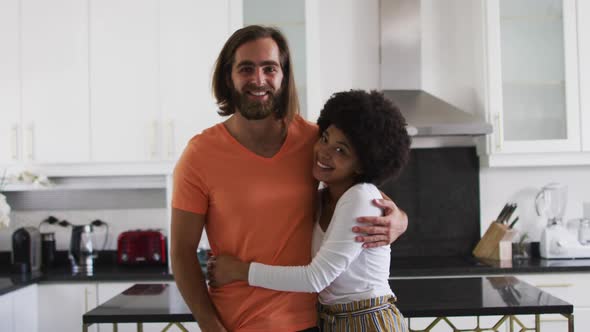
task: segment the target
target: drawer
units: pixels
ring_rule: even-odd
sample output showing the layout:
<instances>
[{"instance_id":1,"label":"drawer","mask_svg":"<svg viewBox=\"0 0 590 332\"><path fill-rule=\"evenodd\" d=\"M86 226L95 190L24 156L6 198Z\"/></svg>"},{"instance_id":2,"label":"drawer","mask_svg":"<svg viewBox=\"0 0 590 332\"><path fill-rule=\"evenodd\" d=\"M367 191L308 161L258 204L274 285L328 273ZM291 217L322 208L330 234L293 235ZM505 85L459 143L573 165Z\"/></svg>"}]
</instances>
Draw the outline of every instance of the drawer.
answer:
<instances>
[{"instance_id":1,"label":"drawer","mask_svg":"<svg viewBox=\"0 0 590 332\"><path fill-rule=\"evenodd\" d=\"M567 274L554 273L550 274L522 274L515 276L519 279L541 289L546 292L556 297L572 304L576 307L585 307L590 308L590 280L590 273Z\"/></svg>"}]
</instances>

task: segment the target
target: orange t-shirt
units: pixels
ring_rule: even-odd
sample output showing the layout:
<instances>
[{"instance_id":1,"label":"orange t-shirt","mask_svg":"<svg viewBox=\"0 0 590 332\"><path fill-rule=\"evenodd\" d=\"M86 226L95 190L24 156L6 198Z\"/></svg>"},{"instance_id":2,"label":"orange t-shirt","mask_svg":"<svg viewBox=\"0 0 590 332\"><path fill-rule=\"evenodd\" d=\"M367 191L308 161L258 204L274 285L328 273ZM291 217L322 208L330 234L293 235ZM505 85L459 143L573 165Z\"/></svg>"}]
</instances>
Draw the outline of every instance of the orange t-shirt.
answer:
<instances>
[{"instance_id":1,"label":"orange t-shirt","mask_svg":"<svg viewBox=\"0 0 590 332\"><path fill-rule=\"evenodd\" d=\"M318 137L318 128L297 115L289 125L287 137L279 152L270 159L258 156L237 142L229 133L223 124L216 125L191 139L176 167L174 175L173 207L206 216L206 230L213 254L231 254L244 261L252 261L275 265L308 265L311 260L311 239L313 226L314 206L317 183L311 172L313 157L313 145ZM231 331L293 331L302 330L316 325L316 294L277 291L249 286L247 282L235 282L222 287L210 289L210 296L225 326Z\"/></svg>"}]
</instances>

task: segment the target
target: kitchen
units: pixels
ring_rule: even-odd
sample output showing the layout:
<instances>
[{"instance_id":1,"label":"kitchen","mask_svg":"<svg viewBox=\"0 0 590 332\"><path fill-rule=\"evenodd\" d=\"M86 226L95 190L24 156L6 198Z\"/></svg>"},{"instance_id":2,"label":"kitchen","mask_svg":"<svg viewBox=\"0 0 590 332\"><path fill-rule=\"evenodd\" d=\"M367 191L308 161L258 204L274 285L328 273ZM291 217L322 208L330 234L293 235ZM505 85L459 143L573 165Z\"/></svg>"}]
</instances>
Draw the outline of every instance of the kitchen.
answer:
<instances>
[{"instance_id":1,"label":"kitchen","mask_svg":"<svg viewBox=\"0 0 590 332\"><path fill-rule=\"evenodd\" d=\"M389 5L404 5L399 1L327 1L273 2L273 7L252 1L226 1L204 2L112 1L91 2L2 0L0 14L1 45L7 45L0 54L0 78L0 102L3 118L0 128L0 163L8 166L9 173L19 173L25 166L55 182L52 190L38 190L26 184L11 184L4 189L12 208L10 229L0 230L0 252L11 252L11 235L17 227L36 226L50 215L79 224L98 219L109 222L109 240L105 249L115 251L117 234L130 229L162 229L165 234L168 227L169 177L175 159L188 139L195 133L219 121L209 90L210 65L228 34L244 23L283 24L295 56L304 113L309 120L315 119L323 103L332 92L351 88L408 89L423 90L494 125L494 133L486 136L416 137L413 144L417 152L436 151L447 157L444 147L466 149L473 156L473 146L477 147L475 198L476 227L482 235L507 201L519 201L517 230L526 230L531 241L537 241L546 222L534 212L534 195L548 182L559 182L569 187L565 218L590 217L589 136L583 134L590 129L588 91L589 68L587 24L582 18L590 10L584 1L554 1L542 8L563 5L566 55L572 56L571 47L577 48L577 58L564 63L580 67L565 74L566 85L579 91L561 116L568 120L566 139L533 139L525 145L510 140L511 125L500 110L502 80L492 74L501 72L498 39L498 1L420 1L420 17L407 17L402 29L385 26L380 14ZM74 312L50 310L54 294L69 294L80 304L78 320L85 311L127 288L137 280L113 279L90 279L39 284L37 293L39 330L52 330L48 324ZM564 294L574 293L585 274L577 273L538 273L527 276L538 285L575 285L552 288ZM67 251L70 233L55 227L57 251ZM387 61L390 41L394 51L404 45L409 52L404 61ZM583 324L590 303L575 307L576 325ZM563 320L546 323L564 329ZM172 279L152 275L151 280L163 281ZM260 7L276 11L261 15ZM530 123L516 122L521 131ZM302 16L293 20L287 14Z\"/></svg>"}]
</instances>

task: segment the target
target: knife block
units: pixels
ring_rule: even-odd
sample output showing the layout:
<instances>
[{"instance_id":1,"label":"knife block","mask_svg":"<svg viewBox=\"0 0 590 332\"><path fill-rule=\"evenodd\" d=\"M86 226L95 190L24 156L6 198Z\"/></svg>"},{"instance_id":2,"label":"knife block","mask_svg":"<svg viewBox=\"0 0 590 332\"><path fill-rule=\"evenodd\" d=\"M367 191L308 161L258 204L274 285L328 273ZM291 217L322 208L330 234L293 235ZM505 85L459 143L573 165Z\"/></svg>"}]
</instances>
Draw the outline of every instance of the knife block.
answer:
<instances>
[{"instance_id":1,"label":"knife block","mask_svg":"<svg viewBox=\"0 0 590 332\"><path fill-rule=\"evenodd\" d=\"M516 230L510 229L507 225L494 222L492 222L487 230L472 252L475 257L486 259L498 260L503 261L512 259L512 240L516 234Z\"/></svg>"}]
</instances>

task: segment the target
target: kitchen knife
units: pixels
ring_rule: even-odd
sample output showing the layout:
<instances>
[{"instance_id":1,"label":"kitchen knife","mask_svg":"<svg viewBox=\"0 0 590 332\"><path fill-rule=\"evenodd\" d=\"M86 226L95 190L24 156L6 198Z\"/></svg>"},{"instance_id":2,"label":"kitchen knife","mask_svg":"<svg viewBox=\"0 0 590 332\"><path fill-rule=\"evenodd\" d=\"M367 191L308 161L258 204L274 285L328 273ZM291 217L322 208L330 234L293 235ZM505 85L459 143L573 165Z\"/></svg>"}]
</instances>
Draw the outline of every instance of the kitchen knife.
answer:
<instances>
[{"instance_id":1,"label":"kitchen knife","mask_svg":"<svg viewBox=\"0 0 590 332\"><path fill-rule=\"evenodd\" d=\"M509 203L506 203L505 205L496 219L496 222L501 223L501 219L504 215L508 209L509 207Z\"/></svg>"}]
</instances>

